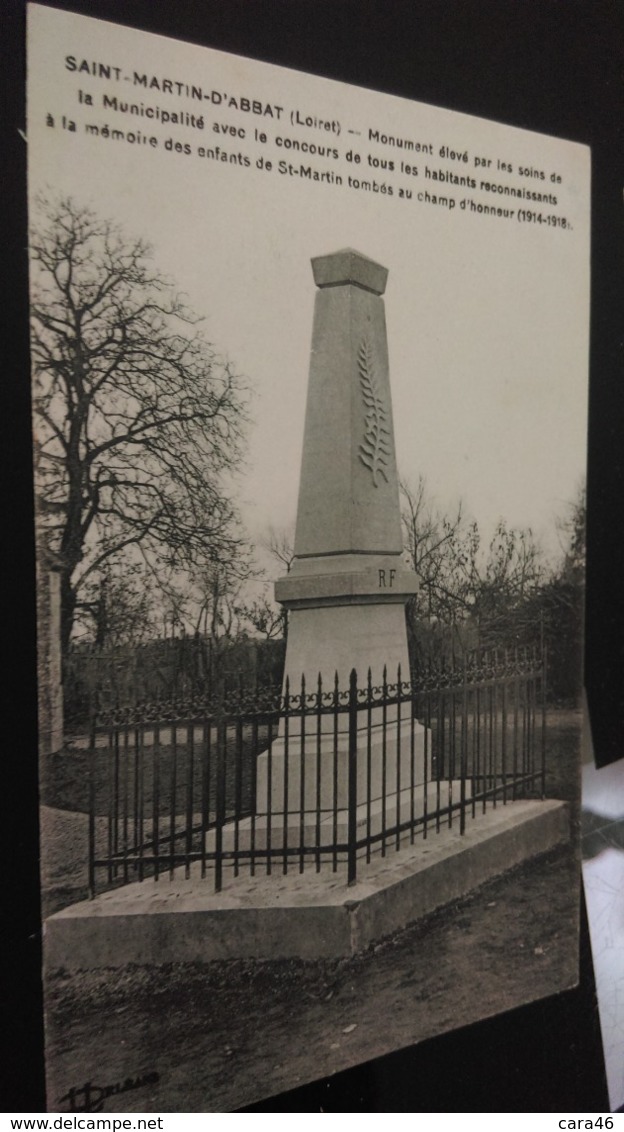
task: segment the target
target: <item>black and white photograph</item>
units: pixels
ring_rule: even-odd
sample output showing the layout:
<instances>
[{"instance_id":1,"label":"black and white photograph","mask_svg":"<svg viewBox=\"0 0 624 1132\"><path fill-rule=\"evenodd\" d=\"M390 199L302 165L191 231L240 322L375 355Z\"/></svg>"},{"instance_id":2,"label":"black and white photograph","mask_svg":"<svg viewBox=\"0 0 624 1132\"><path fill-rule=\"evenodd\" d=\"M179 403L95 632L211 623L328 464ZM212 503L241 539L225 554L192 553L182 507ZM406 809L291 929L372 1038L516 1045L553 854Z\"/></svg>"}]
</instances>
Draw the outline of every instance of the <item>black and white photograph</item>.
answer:
<instances>
[{"instance_id":1,"label":"black and white photograph","mask_svg":"<svg viewBox=\"0 0 624 1132\"><path fill-rule=\"evenodd\" d=\"M590 153L588 146L33 3L28 22L28 199L37 579L40 830L47 1102L51 1112L228 1112L576 986L579 978L580 772L584 727L582 685L589 332Z\"/></svg>"}]
</instances>

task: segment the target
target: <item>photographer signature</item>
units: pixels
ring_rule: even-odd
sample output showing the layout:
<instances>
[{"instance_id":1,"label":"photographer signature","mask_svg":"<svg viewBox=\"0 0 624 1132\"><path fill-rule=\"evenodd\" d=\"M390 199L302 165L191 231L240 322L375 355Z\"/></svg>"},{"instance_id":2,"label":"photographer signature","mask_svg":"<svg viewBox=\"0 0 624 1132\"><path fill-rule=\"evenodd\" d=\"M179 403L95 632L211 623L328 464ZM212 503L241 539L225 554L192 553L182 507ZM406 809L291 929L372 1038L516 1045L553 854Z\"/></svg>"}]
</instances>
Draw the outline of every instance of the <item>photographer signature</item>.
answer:
<instances>
[{"instance_id":1,"label":"photographer signature","mask_svg":"<svg viewBox=\"0 0 624 1132\"><path fill-rule=\"evenodd\" d=\"M159 1080L159 1074L154 1071L135 1077L137 1078L128 1077L124 1080L113 1084L101 1086L88 1081L79 1087L73 1086L61 1099L61 1103L68 1102L70 1112L98 1112L102 1110L105 1101L109 1098L115 1096L150 1085L156 1084Z\"/></svg>"}]
</instances>

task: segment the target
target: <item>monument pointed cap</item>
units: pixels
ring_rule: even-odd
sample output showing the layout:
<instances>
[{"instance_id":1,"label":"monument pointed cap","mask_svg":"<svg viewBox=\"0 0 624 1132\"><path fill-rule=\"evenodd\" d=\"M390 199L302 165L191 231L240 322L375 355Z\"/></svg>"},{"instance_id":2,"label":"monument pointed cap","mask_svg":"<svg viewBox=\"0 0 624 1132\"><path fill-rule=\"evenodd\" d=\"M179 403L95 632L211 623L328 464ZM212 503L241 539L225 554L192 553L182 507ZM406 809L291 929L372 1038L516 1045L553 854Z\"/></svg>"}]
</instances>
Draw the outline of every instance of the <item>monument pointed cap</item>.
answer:
<instances>
[{"instance_id":1,"label":"monument pointed cap","mask_svg":"<svg viewBox=\"0 0 624 1132\"><path fill-rule=\"evenodd\" d=\"M347 248L331 254L313 258L311 262L315 282L319 288L344 285L354 285L381 296L385 290L389 270L353 249Z\"/></svg>"}]
</instances>

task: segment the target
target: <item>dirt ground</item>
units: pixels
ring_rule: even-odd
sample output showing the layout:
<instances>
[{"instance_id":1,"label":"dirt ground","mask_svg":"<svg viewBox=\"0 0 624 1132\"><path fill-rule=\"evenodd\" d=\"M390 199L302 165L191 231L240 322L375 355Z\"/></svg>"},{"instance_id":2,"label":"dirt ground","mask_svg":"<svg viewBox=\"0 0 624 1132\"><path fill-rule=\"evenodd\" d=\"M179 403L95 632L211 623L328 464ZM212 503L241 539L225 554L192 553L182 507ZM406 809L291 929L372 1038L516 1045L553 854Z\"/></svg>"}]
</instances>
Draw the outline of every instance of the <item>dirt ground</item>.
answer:
<instances>
[{"instance_id":1,"label":"dirt ground","mask_svg":"<svg viewBox=\"0 0 624 1132\"><path fill-rule=\"evenodd\" d=\"M69 1110L68 1091L90 1081L94 1090L156 1072L159 1082L104 1100L103 1111L186 1112L231 1111L265 1097L571 986L577 982L578 866L571 850L559 850L482 887L460 902L387 939L354 959L308 963L292 960L277 962L234 961L156 966L132 966L69 976L59 971L49 979L47 993L48 1110Z\"/></svg>"},{"instance_id":2,"label":"dirt ground","mask_svg":"<svg viewBox=\"0 0 624 1132\"><path fill-rule=\"evenodd\" d=\"M307 962L291 960L269 962L241 960L206 963L128 966L95 971L50 973L46 987L48 1111L71 1110L71 1091L90 1083L91 1106L101 1104L101 1111L177 1112L227 1112L304 1083L575 985L578 971L579 862L574 845L552 852L492 881L463 899L348 960ZM51 908L78 898L84 881L79 865L69 866L67 850L71 836L80 842L82 815L48 815L50 835L45 876ZM548 795L570 799L574 825L578 820L577 781L579 718L570 712L550 727ZM104 1097L102 1090L130 1078L137 1089ZM83 1108L85 1093L74 1093L74 1107Z\"/></svg>"}]
</instances>

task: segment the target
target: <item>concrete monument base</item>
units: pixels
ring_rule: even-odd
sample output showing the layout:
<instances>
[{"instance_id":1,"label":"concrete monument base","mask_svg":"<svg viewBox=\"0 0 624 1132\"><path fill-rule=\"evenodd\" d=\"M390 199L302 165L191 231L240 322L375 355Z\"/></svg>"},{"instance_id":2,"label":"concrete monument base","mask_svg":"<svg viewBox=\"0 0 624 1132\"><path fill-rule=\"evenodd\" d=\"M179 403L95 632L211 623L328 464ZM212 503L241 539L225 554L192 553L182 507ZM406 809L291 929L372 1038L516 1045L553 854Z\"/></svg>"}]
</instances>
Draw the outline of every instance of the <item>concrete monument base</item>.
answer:
<instances>
[{"instance_id":1,"label":"concrete monument base","mask_svg":"<svg viewBox=\"0 0 624 1132\"><path fill-rule=\"evenodd\" d=\"M302 875L294 867L283 877L274 862L271 876L258 864L252 877L247 869L234 878L233 869L225 869L223 892L213 893L210 874L202 881L196 873L186 880L182 868L172 877L135 883L65 909L48 918L44 926L46 969L71 971L136 964L202 961L247 957L257 961L293 957L309 960L353 955L504 872L569 840L568 806L560 801L521 801L498 806L469 824L461 837L458 825L418 840L413 847L375 855L353 887L347 887L345 869L324 865L318 873L308 867Z\"/></svg>"},{"instance_id":2,"label":"concrete monument base","mask_svg":"<svg viewBox=\"0 0 624 1132\"><path fill-rule=\"evenodd\" d=\"M311 732L302 744L300 724L297 718L289 721L288 747L284 735L280 735L269 751L261 753L257 761L256 811L258 815L272 812L331 811L345 809L348 803L348 718L346 714L340 719L345 729L336 733L312 731L314 719L309 720ZM358 721L363 725L358 734L357 778L357 805L364 804L412 786L416 790L432 777L430 747L427 755L428 767L425 775L425 728L416 721L387 722L385 728L381 722L373 722L369 732L366 727L368 713L362 712ZM334 724L333 716L327 716L328 728ZM382 709L374 708L370 714L379 716ZM396 707L390 707L386 714L396 713ZM404 712L409 710L409 704L403 704Z\"/></svg>"},{"instance_id":3,"label":"concrete monument base","mask_svg":"<svg viewBox=\"0 0 624 1132\"><path fill-rule=\"evenodd\" d=\"M278 851L284 846L295 849L301 846L309 849L347 843L348 837L348 812L345 808L327 812L304 811L300 813L288 812L284 821L284 812L274 809L270 812L242 819L238 824L229 821L221 830L222 852L238 851L252 855L252 845L257 851L270 847ZM404 823L415 822L428 815L428 829L433 832L436 824L435 811L460 802L461 780L445 780L439 783L432 782L413 794L409 789L358 806L356 820L356 836L358 840L366 837L373 838ZM216 832L212 829L206 833L206 852L213 852L216 847ZM412 841L411 828L400 831L399 842L403 847ZM397 837L396 832L386 832L386 845L396 846ZM465 799L469 805L472 794L471 782L465 781ZM372 844L370 852L374 855L381 849L381 841ZM448 814L442 814L439 821L440 826L447 826L449 822ZM422 828L415 827L414 841L422 840ZM459 824L459 810L452 813L452 823ZM365 847L357 852L358 859L368 855ZM337 858L346 862L346 853L340 852ZM261 861L256 867L263 868Z\"/></svg>"},{"instance_id":4,"label":"concrete monument base","mask_svg":"<svg viewBox=\"0 0 624 1132\"><path fill-rule=\"evenodd\" d=\"M322 678L323 692L333 693L335 676L338 675L340 692L347 692L352 669L356 669L358 688L366 689L369 669L373 686L381 687L385 670L388 684L394 686L400 666L403 681L410 681L410 672L405 623L405 594L398 600L390 595L386 601L380 601L378 594L372 594L367 602L362 595L341 596L342 604L320 604L320 597L315 607L290 607L285 676L289 677L291 694L299 695L301 688L301 673L307 673L306 693L315 697L319 673ZM290 588L303 587L304 580L297 575L284 580ZM284 601L285 584L280 589L276 583L276 591ZM341 576L314 580L331 582Z\"/></svg>"}]
</instances>

